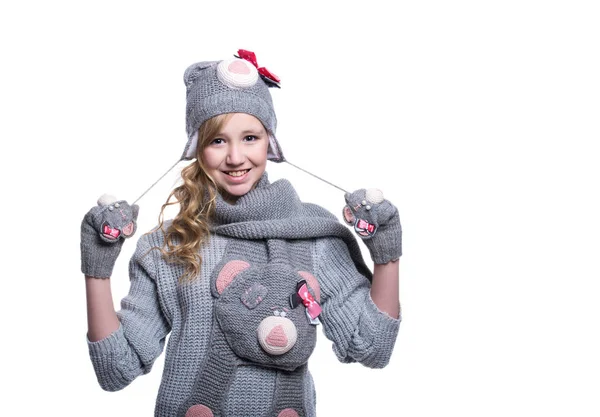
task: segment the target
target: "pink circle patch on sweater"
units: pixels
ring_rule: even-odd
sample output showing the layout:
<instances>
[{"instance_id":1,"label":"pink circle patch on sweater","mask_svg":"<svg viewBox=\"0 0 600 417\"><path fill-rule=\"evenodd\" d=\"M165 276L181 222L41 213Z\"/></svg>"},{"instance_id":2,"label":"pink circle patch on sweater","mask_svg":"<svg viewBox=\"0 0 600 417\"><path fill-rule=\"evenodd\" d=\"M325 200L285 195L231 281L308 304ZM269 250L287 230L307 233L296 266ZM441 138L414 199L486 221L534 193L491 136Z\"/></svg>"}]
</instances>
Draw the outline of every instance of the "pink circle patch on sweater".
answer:
<instances>
[{"instance_id":1,"label":"pink circle patch on sweater","mask_svg":"<svg viewBox=\"0 0 600 417\"><path fill-rule=\"evenodd\" d=\"M214 416L211 410L207 406L203 405L195 405L191 407L190 407L187 412L186 411L185 417L214 417Z\"/></svg>"},{"instance_id":2,"label":"pink circle patch on sweater","mask_svg":"<svg viewBox=\"0 0 600 417\"><path fill-rule=\"evenodd\" d=\"M270 346L281 347L285 347L288 343L288 339L286 335L282 325L278 325L272 329L266 339L266 341Z\"/></svg>"},{"instance_id":3,"label":"pink circle patch on sweater","mask_svg":"<svg viewBox=\"0 0 600 417\"><path fill-rule=\"evenodd\" d=\"M289 408L282 410L278 415L278 417L299 417L299 415L294 409Z\"/></svg>"},{"instance_id":4,"label":"pink circle patch on sweater","mask_svg":"<svg viewBox=\"0 0 600 417\"><path fill-rule=\"evenodd\" d=\"M235 60L228 65L228 71L235 74L249 74L250 70L247 65L243 62L239 60Z\"/></svg>"}]
</instances>

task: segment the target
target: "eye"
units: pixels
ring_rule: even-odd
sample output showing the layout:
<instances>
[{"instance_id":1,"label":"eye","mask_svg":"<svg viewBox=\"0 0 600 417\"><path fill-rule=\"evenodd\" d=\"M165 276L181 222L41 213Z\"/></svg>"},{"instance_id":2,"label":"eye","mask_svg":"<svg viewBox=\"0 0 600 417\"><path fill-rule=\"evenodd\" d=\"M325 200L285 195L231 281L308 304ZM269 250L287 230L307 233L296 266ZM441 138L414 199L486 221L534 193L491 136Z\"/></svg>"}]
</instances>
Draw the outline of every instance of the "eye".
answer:
<instances>
[{"instance_id":1,"label":"eye","mask_svg":"<svg viewBox=\"0 0 600 417\"><path fill-rule=\"evenodd\" d=\"M212 145L220 145L224 143L225 142L224 139L220 138L215 138L209 143Z\"/></svg>"},{"instance_id":2,"label":"eye","mask_svg":"<svg viewBox=\"0 0 600 417\"><path fill-rule=\"evenodd\" d=\"M286 317L287 315L287 313L283 311L281 313L280 311L280 316L282 317Z\"/></svg>"},{"instance_id":3,"label":"eye","mask_svg":"<svg viewBox=\"0 0 600 417\"><path fill-rule=\"evenodd\" d=\"M259 139L258 136L253 135L249 135L244 137L244 141L249 142L255 141Z\"/></svg>"},{"instance_id":4,"label":"eye","mask_svg":"<svg viewBox=\"0 0 600 417\"><path fill-rule=\"evenodd\" d=\"M267 288L258 283L254 283L249 287L247 288L241 296L241 300L244 305L249 309L253 309L261 303L267 294Z\"/></svg>"},{"instance_id":5,"label":"eye","mask_svg":"<svg viewBox=\"0 0 600 417\"><path fill-rule=\"evenodd\" d=\"M283 313L278 310L275 310L274 313L275 316L280 316L280 314Z\"/></svg>"}]
</instances>

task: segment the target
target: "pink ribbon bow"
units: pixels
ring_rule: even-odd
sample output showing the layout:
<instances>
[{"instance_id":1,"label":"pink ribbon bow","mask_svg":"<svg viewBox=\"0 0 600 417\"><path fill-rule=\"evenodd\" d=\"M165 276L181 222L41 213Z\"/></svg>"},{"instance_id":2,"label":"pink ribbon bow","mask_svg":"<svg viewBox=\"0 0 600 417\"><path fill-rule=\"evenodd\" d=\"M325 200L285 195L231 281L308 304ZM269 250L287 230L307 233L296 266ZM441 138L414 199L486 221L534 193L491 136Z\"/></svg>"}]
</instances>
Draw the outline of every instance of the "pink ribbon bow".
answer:
<instances>
[{"instance_id":1,"label":"pink ribbon bow","mask_svg":"<svg viewBox=\"0 0 600 417\"><path fill-rule=\"evenodd\" d=\"M254 65L257 69L260 75L267 79L277 86L279 86L280 80L277 76L268 70L264 67L259 67L257 61L255 53L247 50L239 49L238 54L239 58L246 60Z\"/></svg>"},{"instance_id":2,"label":"pink ribbon bow","mask_svg":"<svg viewBox=\"0 0 600 417\"><path fill-rule=\"evenodd\" d=\"M298 290L298 294L302 300L302 302L306 308L311 318L314 319L320 315L321 311L321 307L308 290L308 286L305 284Z\"/></svg>"},{"instance_id":3,"label":"pink ribbon bow","mask_svg":"<svg viewBox=\"0 0 600 417\"><path fill-rule=\"evenodd\" d=\"M369 234L373 234L375 229L375 226L372 224L362 219L358 219L357 225L356 226L360 229L365 230L369 232Z\"/></svg>"}]
</instances>

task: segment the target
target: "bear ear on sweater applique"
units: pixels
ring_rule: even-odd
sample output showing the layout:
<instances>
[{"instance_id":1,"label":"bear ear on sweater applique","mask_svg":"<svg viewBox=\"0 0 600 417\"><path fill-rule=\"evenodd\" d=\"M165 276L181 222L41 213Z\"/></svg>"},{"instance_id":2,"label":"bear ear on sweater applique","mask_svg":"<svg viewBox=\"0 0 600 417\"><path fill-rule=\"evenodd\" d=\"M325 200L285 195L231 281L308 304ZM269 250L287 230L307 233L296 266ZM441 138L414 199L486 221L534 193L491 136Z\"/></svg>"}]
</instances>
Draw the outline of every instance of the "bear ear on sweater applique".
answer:
<instances>
[{"instance_id":1,"label":"bear ear on sweater applique","mask_svg":"<svg viewBox=\"0 0 600 417\"><path fill-rule=\"evenodd\" d=\"M241 272L249 268L250 264L244 261L240 260L234 260L226 263L223 267L219 273L215 282L215 288L218 295L221 295L226 288L231 284L236 276Z\"/></svg>"}]
</instances>

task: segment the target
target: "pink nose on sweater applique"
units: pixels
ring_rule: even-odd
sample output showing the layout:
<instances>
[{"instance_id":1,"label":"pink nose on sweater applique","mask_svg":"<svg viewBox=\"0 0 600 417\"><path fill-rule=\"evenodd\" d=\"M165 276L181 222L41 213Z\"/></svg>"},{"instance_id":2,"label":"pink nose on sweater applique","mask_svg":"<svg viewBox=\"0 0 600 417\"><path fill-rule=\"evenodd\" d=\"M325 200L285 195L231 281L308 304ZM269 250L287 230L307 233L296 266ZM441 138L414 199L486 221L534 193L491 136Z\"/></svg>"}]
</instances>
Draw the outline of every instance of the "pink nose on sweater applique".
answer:
<instances>
[{"instance_id":1,"label":"pink nose on sweater applique","mask_svg":"<svg viewBox=\"0 0 600 417\"><path fill-rule=\"evenodd\" d=\"M282 325L278 325L271 330L266 338L266 342L270 345L276 347L285 347L288 343L288 339L286 335Z\"/></svg>"},{"instance_id":2,"label":"pink nose on sweater applique","mask_svg":"<svg viewBox=\"0 0 600 417\"><path fill-rule=\"evenodd\" d=\"M228 71L235 74L248 74L250 73L250 69L248 67L244 62L239 60L235 60L228 65Z\"/></svg>"}]
</instances>

